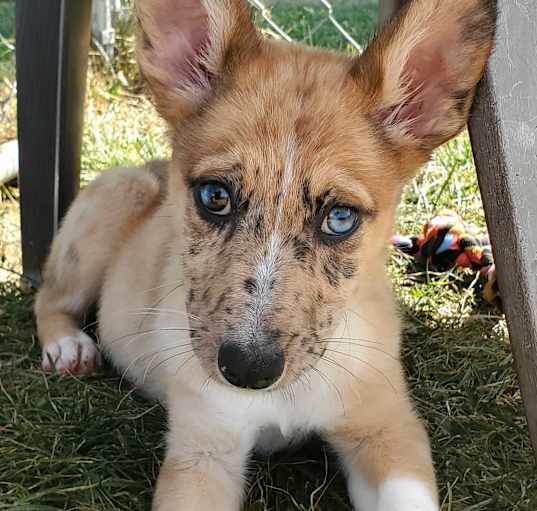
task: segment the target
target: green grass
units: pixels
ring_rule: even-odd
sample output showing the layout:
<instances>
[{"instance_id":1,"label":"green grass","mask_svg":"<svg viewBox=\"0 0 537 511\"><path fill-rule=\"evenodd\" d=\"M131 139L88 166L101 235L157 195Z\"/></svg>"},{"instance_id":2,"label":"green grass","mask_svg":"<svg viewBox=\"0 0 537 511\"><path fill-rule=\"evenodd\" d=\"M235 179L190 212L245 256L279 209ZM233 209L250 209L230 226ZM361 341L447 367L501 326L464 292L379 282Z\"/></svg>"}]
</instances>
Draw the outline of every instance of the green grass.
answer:
<instances>
[{"instance_id":1,"label":"green grass","mask_svg":"<svg viewBox=\"0 0 537 511\"><path fill-rule=\"evenodd\" d=\"M306 0L290 2L289 0L271 0L263 3L270 8L272 19L280 26L295 40L304 42L308 44L341 50L352 49L348 42L327 18L327 11L318 0ZM369 39L373 32L377 18L377 11L376 2L369 0L338 0L330 2L334 9L333 15L349 35L360 44L364 45ZM261 27L271 30L268 24L258 15Z\"/></svg>"},{"instance_id":2,"label":"green grass","mask_svg":"<svg viewBox=\"0 0 537 511\"><path fill-rule=\"evenodd\" d=\"M57 509L89 510L104 509L145 509L149 500L151 484L155 477L161 452L161 439L165 421L161 409L119 389L117 376L107 375L82 380L45 377L39 368L39 354L31 310L32 296L23 294L14 286L4 286L0 292L2 323L0 327L0 362L2 369L0 384L0 496L0 509L40 510Z\"/></svg>"},{"instance_id":3,"label":"green grass","mask_svg":"<svg viewBox=\"0 0 537 511\"><path fill-rule=\"evenodd\" d=\"M0 0L0 34L8 39L14 38L15 32L15 4L13 0Z\"/></svg>"},{"instance_id":4,"label":"green grass","mask_svg":"<svg viewBox=\"0 0 537 511\"><path fill-rule=\"evenodd\" d=\"M45 376L39 368L40 355L31 309L34 295L24 292L8 273L0 273L5 282L0 282L0 510L138 511L149 509L151 494L163 453L163 436L166 426L165 411L128 388L110 368L93 377L81 379ZM472 276L460 271L434 276L413 265L406 257L394 253L389 268L406 321L403 356L413 396L430 432L444 511L532 511L537 509L536 474L503 316L483 303ZM83 153L84 181L88 181L103 167L169 155L164 128L148 101L139 96L140 79L133 62L132 37L126 27L121 32L118 55L110 68L97 54L91 55ZM298 450L254 461L245 511L350 511L343 478L328 449L316 442ZM439 208L455 208L468 222L485 227L468 137L465 133L436 152L433 160L407 188L399 212L398 228L405 233L415 233ZM295 38L336 49L349 47L326 21L317 1L273 2L273 18ZM369 38L376 15L372 2L333 1L336 16L361 44ZM0 231L18 216L16 187L4 187L1 192ZM0 266L19 267L4 236L0 236ZM0 34L12 26L2 9L12 13L13 2L0 1Z\"/></svg>"},{"instance_id":5,"label":"green grass","mask_svg":"<svg viewBox=\"0 0 537 511\"><path fill-rule=\"evenodd\" d=\"M14 68L15 56L11 45L14 43L15 29L15 16L14 1L0 1L0 81L5 77L12 79L14 76Z\"/></svg>"},{"instance_id":6,"label":"green grass","mask_svg":"<svg viewBox=\"0 0 537 511\"><path fill-rule=\"evenodd\" d=\"M15 126L15 88L14 84L15 80L15 55L14 46L15 24L15 4L14 0L0 0L0 144L4 141L15 137L16 130Z\"/></svg>"}]
</instances>

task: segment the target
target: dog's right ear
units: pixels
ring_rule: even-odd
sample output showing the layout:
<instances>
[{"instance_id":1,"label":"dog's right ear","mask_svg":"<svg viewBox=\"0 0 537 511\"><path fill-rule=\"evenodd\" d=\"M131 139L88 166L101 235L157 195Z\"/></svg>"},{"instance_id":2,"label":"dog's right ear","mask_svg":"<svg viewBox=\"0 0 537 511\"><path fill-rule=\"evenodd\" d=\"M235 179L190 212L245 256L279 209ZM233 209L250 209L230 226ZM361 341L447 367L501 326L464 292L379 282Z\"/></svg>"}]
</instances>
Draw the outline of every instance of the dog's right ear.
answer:
<instances>
[{"instance_id":1,"label":"dog's right ear","mask_svg":"<svg viewBox=\"0 0 537 511\"><path fill-rule=\"evenodd\" d=\"M427 161L432 150L460 132L465 126L478 82L483 74L487 60L491 52L496 26L496 0L411 0L400 13L379 32L363 54L356 59L352 71L353 78L366 94L365 103L375 127L405 159L408 170L414 171L418 165Z\"/></svg>"},{"instance_id":2,"label":"dog's right ear","mask_svg":"<svg viewBox=\"0 0 537 511\"><path fill-rule=\"evenodd\" d=\"M138 22L137 52L141 70L153 93L157 108L163 117L173 125L196 110L213 93L219 82L254 53L259 47L260 40L252 21L249 8L244 0L136 0L136 11Z\"/></svg>"}]
</instances>

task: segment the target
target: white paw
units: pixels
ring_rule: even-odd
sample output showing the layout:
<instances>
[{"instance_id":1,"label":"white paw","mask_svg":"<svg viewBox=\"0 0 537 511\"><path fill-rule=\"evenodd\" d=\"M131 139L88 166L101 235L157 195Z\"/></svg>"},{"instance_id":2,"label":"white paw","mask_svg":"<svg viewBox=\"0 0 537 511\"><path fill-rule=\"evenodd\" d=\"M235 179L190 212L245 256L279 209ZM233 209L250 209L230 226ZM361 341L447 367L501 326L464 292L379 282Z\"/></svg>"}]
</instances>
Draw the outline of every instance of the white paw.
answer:
<instances>
[{"instance_id":1,"label":"white paw","mask_svg":"<svg viewBox=\"0 0 537 511\"><path fill-rule=\"evenodd\" d=\"M378 511L438 511L439 507L429 489L420 481L410 478L396 478L389 479L382 484L379 491Z\"/></svg>"},{"instance_id":2,"label":"white paw","mask_svg":"<svg viewBox=\"0 0 537 511\"><path fill-rule=\"evenodd\" d=\"M102 361L100 353L95 343L89 336L80 331L76 336L69 336L63 337L48 345L43 351L42 368L47 372L51 372L56 371L60 374L71 374L76 375L91 374L100 366Z\"/></svg>"}]
</instances>

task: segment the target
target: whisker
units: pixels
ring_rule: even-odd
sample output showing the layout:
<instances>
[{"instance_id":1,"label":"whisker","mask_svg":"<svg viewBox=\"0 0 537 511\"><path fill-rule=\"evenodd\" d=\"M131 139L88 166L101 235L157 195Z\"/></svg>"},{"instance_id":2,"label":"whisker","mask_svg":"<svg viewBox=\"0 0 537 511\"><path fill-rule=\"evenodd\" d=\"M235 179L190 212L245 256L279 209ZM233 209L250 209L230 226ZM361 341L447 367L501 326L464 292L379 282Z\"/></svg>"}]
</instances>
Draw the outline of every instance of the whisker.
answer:
<instances>
[{"instance_id":1,"label":"whisker","mask_svg":"<svg viewBox=\"0 0 537 511\"><path fill-rule=\"evenodd\" d=\"M297 383L301 384L305 392L308 392L312 390L312 386L311 375L307 372L302 372L298 377L296 381Z\"/></svg>"},{"instance_id":2,"label":"whisker","mask_svg":"<svg viewBox=\"0 0 537 511\"><path fill-rule=\"evenodd\" d=\"M121 389L121 387L125 378L126 378L127 374L131 368L132 367L133 367L141 356L139 356L132 360L128 365L122 372L119 383L118 388Z\"/></svg>"},{"instance_id":3,"label":"whisker","mask_svg":"<svg viewBox=\"0 0 537 511\"><path fill-rule=\"evenodd\" d=\"M153 308L157 307L160 304L169 297L176 291L184 285L185 284L181 282L174 287L172 289L157 300L152 307ZM139 328L141 328L146 319L144 316L141 321L139 325Z\"/></svg>"},{"instance_id":4,"label":"whisker","mask_svg":"<svg viewBox=\"0 0 537 511\"><path fill-rule=\"evenodd\" d=\"M296 393L295 393L293 385L289 385L284 388L284 399L287 395L288 396L291 406L296 407ZM296 378L297 376L296 372L293 371L293 377Z\"/></svg>"},{"instance_id":5,"label":"whisker","mask_svg":"<svg viewBox=\"0 0 537 511\"><path fill-rule=\"evenodd\" d=\"M141 308L130 309L134 312L146 312L144 311L153 312L162 312L178 314L183 314L188 315L192 317L197 317L183 310L179 309L168 308L154 307L139 307Z\"/></svg>"},{"instance_id":6,"label":"whisker","mask_svg":"<svg viewBox=\"0 0 537 511\"><path fill-rule=\"evenodd\" d=\"M334 389L337 395L343 410L343 414L345 415L345 407L341 392L337 386L317 367L312 364L308 364L308 366L322 378L325 383Z\"/></svg>"},{"instance_id":7,"label":"whisker","mask_svg":"<svg viewBox=\"0 0 537 511\"><path fill-rule=\"evenodd\" d=\"M140 360L142 360L155 353L161 353L166 351L170 351L172 349L179 349L191 345L191 342L179 345L174 344L166 346L166 347L151 351L143 353L134 358L122 372L119 384L120 389L122 384L129 370Z\"/></svg>"},{"instance_id":8,"label":"whisker","mask_svg":"<svg viewBox=\"0 0 537 511\"><path fill-rule=\"evenodd\" d=\"M146 356L150 356L148 355L155 352L161 353L172 350L173 349L183 348L188 346L192 346L192 342L186 342L188 343L180 344L173 344L167 345L161 348L160 347L156 350L148 352L145 353ZM195 340L198 338L194 337L190 340Z\"/></svg>"},{"instance_id":9,"label":"whisker","mask_svg":"<svg viewBox=\"0 0 537 511\"><path fill-rule=\"evenodd\" d=\"M161 303L167 298L173 294L173 293L185 285L183 284L185 283L181 282L179 283L178 283L167 293L161 297L157 301L153 307L155 307Z\"/></svg>"},{"instance_id":10,"label":"whisker","mask_svg":"<svg viewBox=\"0 0 537 511\"><path fill-rule=\"evenodd\" d=\"M171 360L180 356L193 352L193 348L179 353L176 353L167 358L162 360L153 367L151 365L155 359L159 354L158 353L154 356L146 367L144 374L142 378L142 384L144 384L148 375L162 365Z\"/></svg>"},{"instance_id":11,"label":"whisker","mask_svg":"<svg viewBox=\"0 0 537 511\"><path fill-rule=\"evenodd\" d=\"M213 375L211 374L209 374L206 380L202 384L200 388L200 393L207 391L210 384L213 380Z\"/></svg>"},{"instance_id":12,"label":"whisker","mask_svg":"<svg viewBox=\"0 0 537 511\"><path fill-rule=\"evenodd\" d=\"M343 337L326 337L319 340L319 342L326 341L352 341L363 342L373 344L383 344L379 341L371 340L372 339L349 337L341 336Z\"/></svg>"},{"instance_id":13,"label":"whisker","mask_svg":"<svg viewBox=\"0 0 537 511\"><path fill-rule=\"evenodd\" d=\"M125 346L125 348L127 348L133 343L137 340L146 335L153 333L153 332L145 332L143 333L131 334L132 336L128 341ZM177 338L174 340L177 342L184 341L190 339L190 335L189 337ZM165 335L167 335L170 333L168 332L161 332ZM156 328L155 332L159 332L161 330Z\"/></svg>"},{"instance_id":14,"label":"whisker","mask_svg":"<svg viewBox=\"0 0 537 511\"><path fill-rule=\"evenodd\" d=\"M176 281L172 283L164 284L150 288L143 290L138 291L135 293L140 294L145 293L160 289L167 287L170 287L177 286L176 289L177 289L183 285L185 284L182 282Z\"/></svg>"},{"instance_id":15,"label":"whisker","mask_svg":"<svg viewBox=\"0 0 537 511\"><path fill-rule=\"evenodd\" d=\"M344 313L345 328L344 326L344 333L347 332L349 332L348 321L348 315L346 310Z\"/></svg>"},{"instance_id":16,"label":"whisker","mask_svg":"<svg viewBox=\"0 0 537 511\"><path fill-rule=\"evenodd\" d=\"M327 344L341 344L354 346L379 352L383 354L394 361L399 361L398 357L397 357L378 347L374 346L368 346L364 345L359 342L346 341L334 340L329 340ZM322 344L322 341L317 341L312 344Z\"/></svg>"},{"instance_id":17,"label":"whisker","mask_svg":"<svg viewBox=\"0 0 537 511\"><path fill-rule=\"evenodd\" d=\"M140 336L149 335L153 333L162 332L195 332L195 330L187 328L183 328L165 327L166 328L149 329L149 330L133 332L134 333L125 334L110 341L109 344L113 344L124 339L135 336Z\"/></svg>"},{"instance_id":18,"label":"whisker","mask_svg":"<svg viewBox=\"0 0 537 511\"><path fill-rule=\"evenodd\" d=\"M345 311L353 314L361 320L373 327L375 327L375 326L369 319L355 311L349 308L346 308Z\"/></svg>"},{"instance_id":19,"label":"whisker","mask_svg":"<svg viewBox=\"0 0 537 511\"><path fill-rule=\"evenodd\" d=\"M189 319L193 319L202 322L204 321L199 317L181 310L177 309L169 309L154 307L143 307L141 308L133 309L127 312L130 315L160 315L159 313L174 315L178 315L180 314ZM84 333L85 332L90 329L99 324L99 320L96 320L84 325L81 329ZM125 312L125 309L115 309L117 313Z\"/></svg>"},{"instance_id":20,"label":"whisker","mask_svg":"<svg viewBox=\"0 0 537 511\"><path fill-rule=\"evenodd\" d=\"M364 383L363 379L360 378L351 371L349 369L338 362L324 355L316 355L322 360L327 362L340 369L341 369L357 380L360 384Z\"/></svg>"},{"instance_id":21,"label":"whisker","mask_svg":"<svg viewBox=\"0 0 537 511\"><path fill-rule=\"evenodd\" d=\"M371 364L357 356L343 352L326 348L326 351L337 354L347 356L352 359L356 360L361 363L367 366L381 376L382 376L395 393L397 393L395 387L387 376L380 370ZM348 368L346 368L348 373L353 374ZM345 367L341 365L342 369Z\"/></svg>"},{"instance_id":22,"label":"whisker","mask_svg":"<svg viewBox=\"0 0 537 511\"><path fill-rule=\"evenodd\" d=\"M147 311L133 312L129 312L128 315L133 316L160 316L164 314L172 315L174 316L178 316L182 314L187 319L192 319L197 321L201 321L201 319L195 316L191 316L187 313L177 312L158 310L157 309L153 311L149 310Z\"/></svg>"},{"instance_id":23,"label":"whisker","mask_svg":"<svg viewBox=\"0 0 537 511\"><path fill-rule=\"evenodd\" d=\"M195 353L194 352L191 356L180 365L179 365L174 374L177 375L180 369L193 359L195 355Z\"/></svg>"}]
</instances>

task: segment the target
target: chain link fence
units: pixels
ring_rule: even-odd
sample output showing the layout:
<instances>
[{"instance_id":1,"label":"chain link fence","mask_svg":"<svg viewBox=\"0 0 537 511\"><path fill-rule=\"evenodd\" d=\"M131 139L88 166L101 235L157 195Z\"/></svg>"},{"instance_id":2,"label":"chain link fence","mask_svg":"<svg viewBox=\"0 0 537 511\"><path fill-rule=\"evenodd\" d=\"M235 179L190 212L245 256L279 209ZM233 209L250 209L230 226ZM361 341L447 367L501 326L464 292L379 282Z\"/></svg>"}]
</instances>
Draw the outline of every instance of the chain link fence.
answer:
<instances>
[{"instance_id":1,"label":"chain link fence","mask_svg":"<svg viewBox=\"0 0 537 511\"><path fill-rule=\"evenodd\" d=\"M347 50L359 53L376 23L378 16L378 0L248 0L264 33L271 37ZM125 51L132 46L132 31L126 27L130 26L133 0L93 0L92 39L95 50L103 57L108 69L114 74L118 58L123 64ZM13 102L17 91L13 66L13 71L1 73L0 82L0 122L4 127L0 132L0 139L5 140L14 137L14 115ZM15 46L14 31L14 2L10 0L2 0L2 19L0 25L0 65L14 61ZM134 70L134 57L129 54L128 63ZM11 24L7 22L8 13L13 19Z\"/></svg>"},{"instance_id":2,"label":"chain link fence","mask_svg":"<svg viewBox=\"0 0 537 511\"><path fill-rule=\"evenodd\" d=\"M315 9L317 18L315 26L311 28L312 32L316 32L324 28L328 24L341 39L343 43L357 52L361 52L363 46L345 25L349 25L349 19L345 19L345 14L336 14L341 7L345 7L346 14L350 9L359 10L367 6L371 12L371 5L375 5L376 9L377 0L256 0L247 0L262 19L269 35L289 41L296 40L289 32L288 24L294 21L286 19L287 23L278 22L273 14L273 8L277 7L280 11L286 9L292 9L298 18L302 15L300 11ZM133 0L93 0L93 15L92 26L94 39L110 57L113 52L115 33L114 26L118 20L123 19L131 13ZM323 16L319 15L321 10Z\"/></svg>"},{"instance_id":3,"label":"chain link fence","mask_svg":"<svg viewBox=\"0 0 537 511\"><path fill-rule=\"evenodd\" d=\"M378 15L377 0L248 0L257 16L263 31L270 36L288 41L303 41L307 43L325 45L331 47L345 48L354 52L361 52L364 43L376 22ZM93 0L92 30L94 47L107 62L109 68L113 69L112 62L118 51L118 45L123 44L121 33L131 16L133 0ZM9 79L3 74L0 85L0 121L7 126L8 108L16 93L16 85L14 73L9 73ZM6 61L6 55L14 61L15 44L14 37L14 28L6 34L6 27L0 25L0 56ZM355 18L357 12L363 13L361 17ZM10 125L13 111L10 107ZM6 1L4 7L14 2ZM4 135L3 139L9 138Z\"/></svg>"},{"instance_id":4,"label":"chain link fence","mask_svg":"<svg viewBox=\"0 0 537 511\"><path fill-rule=\"evenodd\" d=\"M320 5L325 9L325 20L320 23L330 22L339 33L356 51L360 52L362 51L362 47L339 22L334 15L334 8L331 2L324 0L318 0ZM281 27L273 20L270 9L260 0L248 0L251 5L257 10L265 21L274 31L276 35L290 42L294 39Z\"/></svg>"},{"instance_id":5,"label":"chain link fence","mask_svg":"<svg viewBox=\"0 0 537 511\"><path fill-rule=\"evenodd\" d=\"M377 0L248 0L257 16L264 32L270 36L288 41L304 41L311 44L324 44L327 38L314 38L321 33L327 33L327 28L331 30L329 47L346 48L354 52L361 52L363 43L368 38L362 34L371 32L370 27L375 26L378 15ZM118 40L116 36L121 32L120 26L126 27L125 21L131 17L133 0L93 0L92 30L94 46L110 65L117 50ZM0 86L0 117L6 122L6 106L13 98L16 92L16 84L12 75L8 78L3 76ZM6 37L4 26L0 33L0 55L6 60L6 54L11 54L13 59L15 50L13 32ZM309 23L297 30L297 25L309 15ZM360 11L365 12L365 18L354 19L354 13ZM365 25L359 29L355 27L361 23ZM5 6L13 2L6 1Z\"/></svg>"}]
</instances>

